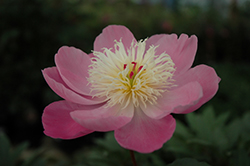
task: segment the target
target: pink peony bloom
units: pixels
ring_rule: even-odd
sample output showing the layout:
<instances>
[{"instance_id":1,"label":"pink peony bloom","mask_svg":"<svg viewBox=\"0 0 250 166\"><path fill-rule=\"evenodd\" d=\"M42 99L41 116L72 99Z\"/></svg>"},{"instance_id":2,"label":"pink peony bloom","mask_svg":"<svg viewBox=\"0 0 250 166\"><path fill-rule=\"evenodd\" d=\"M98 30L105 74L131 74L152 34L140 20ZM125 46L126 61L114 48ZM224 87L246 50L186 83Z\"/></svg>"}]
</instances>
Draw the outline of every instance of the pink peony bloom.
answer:
<instances>
[{"instance_id":1,"label":"pink peony bloom","mask_svg":"<svg viewBox=\"0 0 250 166\"><path fill-rule=\"evenodd\" d=\"M113 25L105 28L101 34L95 40L93 53L87 54L76 48L64 46L60 48L58 52L55 56L55 61L56 67L47 68L42 71L45 79L52 90L65 100L59 101L52 103L45 108L42 118L45 135L55 138L68 139L77 138L96 131L100 131L105 132L114 130L114 134L117 141L122 147L144 153L149 153L161 148L163 144L171 138L175 129L176 123L171 113L184 114L194 111L214 96L218 89L218 84L220 80L213 68L205 65L201 65L191 68L197 49L197 37L193 36L189 37L183 33L179 38L174 34L168 35L164 34L156 35L144 40L136 41L132 33L124 26Z\"/></svg>"}]
</instances>

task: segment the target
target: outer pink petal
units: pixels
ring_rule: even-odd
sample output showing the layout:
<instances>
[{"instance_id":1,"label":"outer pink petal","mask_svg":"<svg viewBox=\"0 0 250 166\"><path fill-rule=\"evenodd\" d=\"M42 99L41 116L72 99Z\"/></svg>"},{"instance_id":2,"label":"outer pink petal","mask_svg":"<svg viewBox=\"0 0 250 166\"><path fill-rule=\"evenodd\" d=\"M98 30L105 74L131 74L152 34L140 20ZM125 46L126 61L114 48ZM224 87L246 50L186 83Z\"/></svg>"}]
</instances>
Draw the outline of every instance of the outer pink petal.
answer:
<instances>
[{"instance_id":1,"label":"outer pink petal","mask_svg":"<svg viewBox=\"0 0 250 166\"><path fill-rule=\"evenodd\" d=\"M185 110L174 110L174 113L181 113L185 114L193 111L197 109L202 105L211 99L216 93L218 89L218 85L220 81L220 79L217 75L214 69L208 66L204 65L199 65L187 71L187 72L177 76L174 79L177 81L175 82L178 86L182 86L190 82L195 81L200 82L198 83L202 86L203 92L203 96L196 105L193 106Z\"/></svg>"},{"instance_id":2,"label":"outer pink petal","mask_svg":"<svg viewBox=\"0 0 250 166\"><path fill-rule=\"evenodd\" d=\"M134 107L131 103L127 108L123 109L122 109L120 105L116 105L112 107L108 108L105 106L100 107L90 111L83 111L79 110L72 112L71 111L71 116L76 122L89 129L97 131L109 131L117 129L123 126L129 122L130 122L133 116L134 111Z\"/></svg>"},{"instance_id":3,"label":"outer pink petal","mask_svg":"<svg viewBox=\"0 0 250 166\"><path fill-rule=\"evenodd\" d=\"M119 129L115 130L115 137L117 141L122 147L140 152L141 153L150 153L161 148L164 143L171 138L174 132L176 124L174 118L170 115L167 116L161 119L152 119L144 114L143 111L139 108L135 110L135 114L134 117L130 123Z\"/></svg>"},{"instance_id":4,"label":"outer pink petal","mask_svg":"<svg viewBox=\"0 0 250 166\"><path fill-rule=\"evenodd\" d=\"M71 139L83 136L92 132L94 130L90 130L83 127L77 123L71 118L70 113L71 112L77 109L91 109L96 107L98 106L84 106L76 104L71 103L66 101L60 101L52 103L45 108L42 117L42 121L44 129L44 133L48 136L55 138L67 139Z\"/></svg>"},{"instance_id":5,"label":"outer pink petal","mask_svg":"<svg viewBox=\"0 0 250 166\"><path fill-rule=\"evenodd\" d=\"M50 67L52 68L47 68L42 71L44 77L46 81L53 91L66 100L69 101L76 103L81 104L87 105L101 103L105 101L98 99L100 98L92 98L91 96L87 96L81 95L76 93L67 86L62 79L56 67Z\"/></svg>"},{"instance_id":6,"label":"outer pink petal","mask_svg":"<svg viewBox=\"0 0 250 166\"><path fill-rule=\"evenodd\" d=\"M110 25L103 29L102 33L98 36L96 38L94 44L94 51L96 51L103 52L103 48L114 48L115 40L120 41L118 40L122 39L122 43L124 44L125 48L129 48L131 46L131 42L135 39L133 35L130 31L129 29L124 26L118 25Z\"/></svg>"},{"instance_id":7,"label":"outer pink petal","mask_svg":"<svg viewBox=\"0 0 250 166\"><path fill-rule=\"evenodd\" d=\"M171 91L163 93L162 97L158 98L157 103L158 104L154 105L148 104L146 108L145 108L143 104L141 107L145 114L150 117L153 118L158 119L163 117L173 112L177 113L178 112L182 112L189 108L190 107L198 103L198 101L202 98L203 94L201 85L197 82L191 82L181 87L175 89Z\"/></svg>"},{"instance_id":8,"label":"outer pink petal","mask_svg":"<svg viewBox=\"0 0 250 166\"><path fill-rule=\"evenodd\" d=\"M187 35L183 34L178 38L177 39L177 35L173 34L169 35L163 34L159 35L155 35L149 38L146 43L147 44L146 49L148 49L150 45L158 46L156 50L156 54L159 55L164 52L166 52L172 59L175 64L176 70L175 74L177 75L182 73L186 71L192 66L195 56L197 48L197 37L193 35L189 38Z\"/></svg>"},{"instance_id":9,"label":"outer pink petal","mask_svg":"<svg viewBox=\"0 0 250 166\"><path fill-rule=\"evenodd\" d=\"M58 70L64 82L72 89L78 93L80 93L84 95L89 95L90 93L90 85L88 85L87 77L89 76L88 73L89 65L91 64L91 60L90 57L79 49L72 47L70 47L64 46L60 48L58 52L55 56L55 62Z\"/></svg>"}]
</instances>

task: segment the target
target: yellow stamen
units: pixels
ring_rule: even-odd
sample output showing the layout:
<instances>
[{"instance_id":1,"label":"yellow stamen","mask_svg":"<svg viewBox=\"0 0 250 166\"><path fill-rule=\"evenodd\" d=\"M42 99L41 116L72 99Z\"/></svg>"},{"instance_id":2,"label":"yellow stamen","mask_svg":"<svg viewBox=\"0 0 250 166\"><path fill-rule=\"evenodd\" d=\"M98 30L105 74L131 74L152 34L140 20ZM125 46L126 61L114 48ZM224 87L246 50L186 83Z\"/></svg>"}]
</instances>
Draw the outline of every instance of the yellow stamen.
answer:
<instances>
[{"instance_id":1,"label":"yellow stamen","mask_svg":"<svg viewBox=\"0 0 250 166\"><path fill-rule=\"evenodd\" d=\"M107 103L107 107L111 107L117 104L121 104L124 109L132 102L136 108L141 104L142 104L146 107L148 103L152 104L156 104L159 96L169 88L173 86L173 80L172 78L175 70L173 61L169 55L165 53L159 55L155 55L157 46L152 46L145 52L146 44L146 40L141 40L138 42L132 42L130 48L125 48L121 40L119 42L115 40L114 50L106 48L101 52L94 51L93 53L95 57L92 60L89 71L89 76L88 80L94 93L94 96L101 97L106 97L108 101Z\"/></svg>"}]
</instances>

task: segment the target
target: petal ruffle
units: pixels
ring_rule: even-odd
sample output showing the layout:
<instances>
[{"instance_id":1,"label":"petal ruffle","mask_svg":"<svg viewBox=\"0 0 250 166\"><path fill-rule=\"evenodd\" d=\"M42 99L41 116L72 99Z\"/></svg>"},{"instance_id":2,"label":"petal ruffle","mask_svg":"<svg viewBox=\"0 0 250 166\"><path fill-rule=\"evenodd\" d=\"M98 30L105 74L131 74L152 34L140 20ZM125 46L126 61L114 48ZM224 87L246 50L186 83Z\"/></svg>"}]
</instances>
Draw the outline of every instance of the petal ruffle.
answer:
<instances>
[{"instance_id":1,"label":"petal ruffle","mask_svg":"<svg viewBox=\"0 0 250 166\"><path fill-rule=\"evenodd\" d=\"M133 104L128 105L125 109L122 109L120 105L116 105L107 109L106 105L103 106L90 111L86 111L78 110L71 112L71 116L76 122L85 127L92 130L99 131L108 131L115 130L125 125L129 122L130 122L133 116L134 110Z\"/></svg>"},{"instance_id":2,"label":"petal ruffle","mask_svg":"<svg viewBox=\"0 0 250 166\"><path fill-rule=\"evenodd\" d=\"M86 135L92 132L94 130L90 130L83 127L77 123L71 118L70 113L71 112L77 109L91 109L96 107L98 106L85 106L72 103L65 101L60 101L52 103L45 108L42 117L42 121L44 129L44 133L48 136L55 138L68 139L72 139Z\"/></svg>"},{"instance_id":3,"label":"petal ruffle","mask_svg":"<svg viewBox=\"0 0 250 166\"><path fill-rule=\"evenodd\" d=\"M130 48L131 44L132 41L136 39L134 37L133 35L129 29L124 26L118 25L110 25L103 29L102 33L98 36L96 38L94 44L94 51L103 52L103 48L114 48L115 42L115 40L119 41L121 38L123 45L124 43L125 48Z\"/></svg>"},{"instance_id":4,"label":"petal ruffle","mask_svg":"<svg viewBox=\"0 0 250 166\"><path fill-rule=\"evenodd\" d=\"M151 45L158 46L156 49L156 55L159 55L165 52L169 55L175 64L176 69L175 74L176 75L180 74L186 71L192 66L195 56L197 48L197 37L194 35L189 38L186 34L182 34L179 38L176 34L166 35L168 34L161 34L159 35L155 35L149 38L146 42L146 49L148 49Z\"/></svg>"},{"instance_id":5,"label":"petal ruffle","mask_svg":"<svg viewBox=\"0 0 250 166\"><path fill-rule=\"evenodd\" d=\"M174 89L174 90L163 93L161 97L158 98L157 103L158 104L154 105L148 104L145 108L143 104L141 107L142 109L146 115L150 117L155 119L159 119L173 112L176 113L182 112L189 108L190 107L198 103L198 101L202 98L203 94L201 85L197 82L191 82L181 87Z\"/></svg>"},{"instance_id":6,"label":"petal ruffle","mask_svg":"<svg viewBox=\"0 0 250 166\"><path fill-rule=\"evenodd\" d=\"M93 98L90 96L85 96L78 94L73 91L65 84L60 75L56 67L50 67L52 68L47 68L42 71L44 77L46 81L52 90L56 93L61 97L68 101L76 103L85 105L96 104L104 102L104 100L100 100L99 98Z\"/></svg>"},{"instance_id":7,"label":"petal ruffle","mask_svg":"<svg viewBox=\"0 0 250 166\"><path fill-rule=\"evenodd\" d=\"M87 81L88 73L88 69L91 62L90 56L83 52L79 49L72 47L70 47L64 46L60 48L58 52L55 56L55 62L58 70L63 80L70 88L78 93L85 95L89 95L90 93L90 89L91 85L87 83L89 82Z\"/></svg>"},{"instance_id":8,"label":"petal ruffle","mask_svg":"<svg viewBox=\"0 0 250 166\"><path fill-rule=\"evenodd\" d=\"M161 119L153 119L145 115L142 110L138 107L135 111L135 114L131 122L121 128L115 130L115 137L118 143L124 148L134 150L143 153L150 153L156 150L161 148L164 143L171 138L176 126L175 119L170 115L167 116Z\"/></svg>"},{"instance_id":9,"label":"petal ruffle","mask_svg":"<svg viewBox=\"0 0 250 166\"><path fill-rule=\"evenodd\" d=\"M218 85L220 81L220 79L213 68L205 65L199 65L178 76L174 77L175 82L178 86L182 86L190 82L197 81L202 87L203 95L199 102L193 106L185 110L180 111L176 110L174 110L174 113L180 113L184 114L189 113L197 109L202 105L212 98L216 93L218 89Z\"/></svg>"}]
</instances>

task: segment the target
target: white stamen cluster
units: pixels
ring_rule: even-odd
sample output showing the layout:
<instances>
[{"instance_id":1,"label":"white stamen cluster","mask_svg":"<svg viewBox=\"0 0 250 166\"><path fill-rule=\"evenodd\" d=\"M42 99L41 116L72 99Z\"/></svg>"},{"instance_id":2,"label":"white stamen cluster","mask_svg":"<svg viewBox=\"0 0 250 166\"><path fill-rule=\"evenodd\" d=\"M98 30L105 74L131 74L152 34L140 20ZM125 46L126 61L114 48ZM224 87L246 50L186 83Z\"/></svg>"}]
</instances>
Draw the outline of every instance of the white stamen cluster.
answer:
<instances>
[{"instance_id":1,"label":"white stamen cluster","mask_svg":"<svg viewBox=\"0 0 250 166\"><path fill-rule=\"evenodd\" d=\"M165 52L159 55L155 55L157 46L152 46L146 51L146 40L141 40L138 42L132 41L130 48L125 48L121 40L119 41L115 41L114 50L106 48L101 52L94 51L93 53L95 57L92 59L92 63L89 67L89 76L88 80L91 85L93 96L102 97L106 97L108 101L107 104L107 108L120 103L124 109L132 102L136 108L141 104L142 104L146 107L148 103L153 104L157 104L157 99L164 91L173 86L173 80L172 78L175 70L174 65L175 65L169 55L165 53Z\"/></svg>"}]
</instances>

